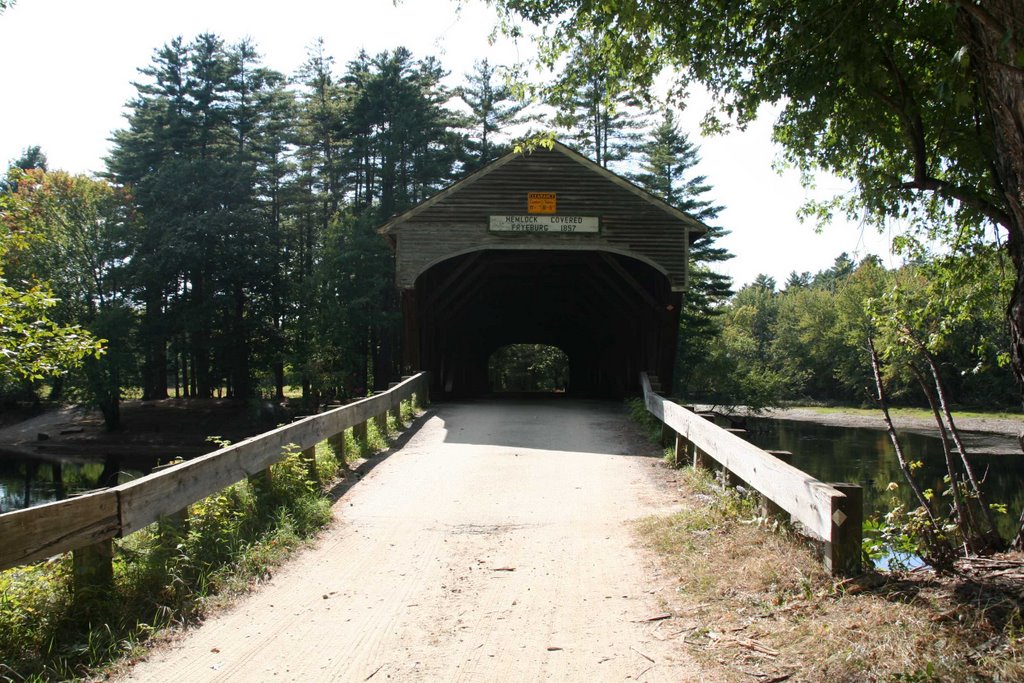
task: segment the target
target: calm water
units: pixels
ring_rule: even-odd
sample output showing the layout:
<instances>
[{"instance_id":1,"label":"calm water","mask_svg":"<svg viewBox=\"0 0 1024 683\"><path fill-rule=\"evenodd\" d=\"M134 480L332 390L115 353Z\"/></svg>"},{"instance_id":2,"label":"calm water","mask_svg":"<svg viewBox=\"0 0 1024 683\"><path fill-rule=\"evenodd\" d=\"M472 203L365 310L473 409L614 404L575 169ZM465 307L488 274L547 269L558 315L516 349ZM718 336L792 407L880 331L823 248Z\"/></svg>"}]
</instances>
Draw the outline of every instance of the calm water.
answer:
<instances>
[{"instance_id":1,"label":"calm water","mask_svg":"<svg viewBox=\"0 0 1024 683\"><path fill-rule=\"evenodd\" d=\"M888 511L893 493L887 490L888 483L895 482L900 485L898 493L904 503L916 505L900 470L895 453L887 433L881 430L827 426L814 423L757 419L747 425L750 441L764 449L785 450L793 453L792 465L825 482L848 482L863 486L866 517ZM1024 500L1024 455L976 455L971 458L977 476L985 478L983 488L991 503L1006 503L1009 513L999 516L1000 531L1006 538L1014 535ZM922 487L942 492L945 464L940 439L917 434L901 434L901 445L908 459L922 461L921 480ZM1014 449L1014 440L1007 437L1005 451ZM971 441L969 433L966 438L968 451Z\"/></svg>"},{"instance_id":2,"label":"calm water","mask_svg":"<svg viewBox=\"0 0 1024 683\"><path fill-rule=\"evenodd\" d=\"M108 477L104 474L105 466L104 462L71 462L55 463L24 459L0 458L0 513L8 512L57 500L76 494L102 487L101 482ZM121 469L113 462L110 470L118 483L123 483L142 475L141 471Z\"/></svg>"},{"instance_id":3,"label":"calm water","mask_svg":"<svg viewBox=\"0 0 1024 683\"><path fill-rule=\"evenodd\" d=\"M793 455L792 465L823 481L856 483L863 486L866 516L888 511L893 493L887 490L889 482L898 482L904 502L913 504L887 434L880 430L826 426L813 423L755 419L747 424L750 441L763 448L791 451ZM0 459L0 513L60 499L69 495L97 488L104 477L104 463L63 463L59 467L47 462ZM985 489L991 502L1006 503L1009 513L1000 516L1001 531L1006 538L1016 532L1016 524L1024 503L1024 456L1002 455L973 456L977 474L985 477ZM907 457L924 462L921 480L923 485L938 492L943 490L944 462L939 439L915 434L904 434L901 438ZM122 483L141 475L142 471L122 469L114 463L109 469L118 471L117 481ZM1014 449L1013 439L1006 439L1006 451Z\"/></svg>"}]
</instances>

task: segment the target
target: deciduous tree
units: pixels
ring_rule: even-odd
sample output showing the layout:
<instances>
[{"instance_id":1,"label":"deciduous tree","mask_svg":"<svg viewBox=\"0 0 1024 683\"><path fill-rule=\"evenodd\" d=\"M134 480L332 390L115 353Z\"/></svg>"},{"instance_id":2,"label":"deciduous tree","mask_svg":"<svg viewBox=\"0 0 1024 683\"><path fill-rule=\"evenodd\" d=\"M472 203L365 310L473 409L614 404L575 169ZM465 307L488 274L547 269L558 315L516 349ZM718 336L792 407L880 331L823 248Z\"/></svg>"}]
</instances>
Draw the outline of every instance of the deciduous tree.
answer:
<instances>
[{"instance_id":1,"label":"deciduous tree","mask_svg":"<svg viewBox=\"0 0 1024 683\"><path fill-rule=\"evenodd\" d=\"M15 168L8 174L9 186L18 190L0 193L0 386L60 376L77 366L87 357L99 357L102 352L102 343L79 325L59 322L53 317L58 301L49 285L31 265L31 249L41 238L38 232L46 220L36 185L37 179L45 174L42 170L26 171Z\"/></svg>"},{"instance_id":2,"label":"deciduous tree","mask_svg":"<svg viewBox=\"0 0 1024 683\"><path fill-rule=\"evenodd\" d=\"M1004 231L1018 278L1008 306L1014 368L1019 381L1024 381L1024 70L1020 67L1024 46L1024 6L1018 0L948 0L944 2L816 0L697 0L693 2L614 0L596 3L585 0L492 0L506 12L507 25L521 18L545 26L540 60L553 68L569 53L575 57L563 74L558 90L573 91L585 86L587 77L603 72L606 82L648 93L665 67L676 68L678 89L700 81L716 99L710 127L751 121L765 103L781 106L774 133L789 163L808 173L821 168L853 181L857 192L812 209L823 220L842 209L877 223L896 217L958 247L967 237L977 241L992 240L986 227L994 224Z\"/></svg>"}]
</instances>

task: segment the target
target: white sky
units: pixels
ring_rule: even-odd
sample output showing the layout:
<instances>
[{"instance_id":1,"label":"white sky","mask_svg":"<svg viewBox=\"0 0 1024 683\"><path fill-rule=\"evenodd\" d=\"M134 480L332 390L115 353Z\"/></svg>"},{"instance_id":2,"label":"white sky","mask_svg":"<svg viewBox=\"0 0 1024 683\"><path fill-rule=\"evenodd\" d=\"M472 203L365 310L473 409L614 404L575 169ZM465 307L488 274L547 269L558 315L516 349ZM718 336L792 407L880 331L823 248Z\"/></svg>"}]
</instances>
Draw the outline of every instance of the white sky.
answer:
<instances>
[{"instance_id":1,"label":"white sky","mask_svg":"<svg viewBox=\"0 0 1024 683\"><path fill-rule=\"evenodd\" d=\"M148 65L155 50L179 34L187 40L202 32L215 33L230 43L247 36L254 40L268 66L291 75L305 59L307 46L321 36L339 71L362 48L374 53L404 45L418 58L435 54L458 83L476 59L486 57L494 64L510 64L529 56L529 47L503 42L488 44L495 16L481 1L471 0L460 11L453 0L406 0L396 8L390 0L296 0L270 2L265 0L20 0L0 17L0 91L5 99L0 107L0 166L18 157L29 145L41 145L53 168L84 173L102 170L111 132L123 126L123 106L133 95L137 69ZM790 273L826 269L844 251L857 258L876 253L889 267L897 264L888 251L889 237L839 220L820 234L796 219L796 212L807 196L795 171L779 176L771 167L777 151L770 141L770 119L759 120L746 131L702 140L696 125L704 110L694 101L680 120L700 147L703 160L697 171L709 177L715 201L726 207L718 223L733 232L719 243L736 255L722 270L733 277L738 288L763 272L775 278L781 287ZM840 182L823 177L818 180L819 197L844 189Z\"/></svg>"}]
</instances>

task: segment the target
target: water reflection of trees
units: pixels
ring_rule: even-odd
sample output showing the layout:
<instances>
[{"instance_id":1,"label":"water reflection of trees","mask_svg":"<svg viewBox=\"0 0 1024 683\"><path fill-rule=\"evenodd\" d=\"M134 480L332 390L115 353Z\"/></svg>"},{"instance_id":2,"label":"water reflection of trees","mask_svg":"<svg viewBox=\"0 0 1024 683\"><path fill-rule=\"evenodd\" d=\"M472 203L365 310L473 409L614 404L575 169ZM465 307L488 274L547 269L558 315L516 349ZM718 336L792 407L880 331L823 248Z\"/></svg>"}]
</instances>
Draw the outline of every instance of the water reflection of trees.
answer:
<instances>
[{"instance_id":1,"label":"water reflection of trees","mask_svg":"<svg viewBox=\"0 0 1024 683\"><path fill-rule=\"evenodd\" d=\"M810 423L767 420L756 420L751 426L751 441L763 448L791 451L794 455L792 465L823 481L857 483L863 487L866 516L888 512L894 495L903 505L916 506L910 490L905 484L892 445L884 431L870 429L837 427ZM1007 504L1008 513L997 517L999 531L1007 539L1016 533L1017 520L1024 505L1024 492L1019 485L1024 472L1024 458L1006 455L977 455L971 457L978 470L985 474L983 487L991 502ZM940 440L913 432L900 435L909 458L922 462L921 482L939 495L947 486L944 481L945 467ZM895 492L888 489L891 481L899 485Z\"/></svg>"},{"instance_id":2,"label":"water reflection of trees","mask_svg":"<svg viewBox=\"0 0 1024 683\"><path fill-rule=\"evenodd\" d=\"M107 484L103 484L105 463L65 463L23 459L5 459L0 462L0 513L63 499L68 496L109 485L109 467L107 471Z\"/></svg>"}]
</instances>

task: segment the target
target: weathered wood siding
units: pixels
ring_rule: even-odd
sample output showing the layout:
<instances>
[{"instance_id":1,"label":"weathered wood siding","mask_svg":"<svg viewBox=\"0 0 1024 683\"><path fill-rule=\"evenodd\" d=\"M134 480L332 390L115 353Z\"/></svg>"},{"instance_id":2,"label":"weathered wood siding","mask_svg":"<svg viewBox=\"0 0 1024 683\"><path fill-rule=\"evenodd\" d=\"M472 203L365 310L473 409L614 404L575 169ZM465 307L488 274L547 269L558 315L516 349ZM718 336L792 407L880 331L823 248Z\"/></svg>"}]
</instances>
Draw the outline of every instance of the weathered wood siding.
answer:
<instances>
[{"instance_id":1,"label":"weathered wood siding","mask_svg":"<svg viewBox=\"0 0 1024 683\"><path fill-rule=\"evenodd\" d=\"M553 151L540 150L513 158L490 171L456 185L436 201L418 209L407 219L400 218L384 229L397 241L396 281L400 289L414 288L416 278L431 266L450 257L481 249L553 249L600 250L636 257L664 273L675 292L685 289L690 231L704 231L697 221L686 222L646 196L630 189L624 181L611 179L577 155L557 149ZM599 216L601 223L600 234L524 233L492 233L487 230L491 215L527 215L527 195L531 192L557 192L557 215Z\"/></svg>"}]
</instances>

